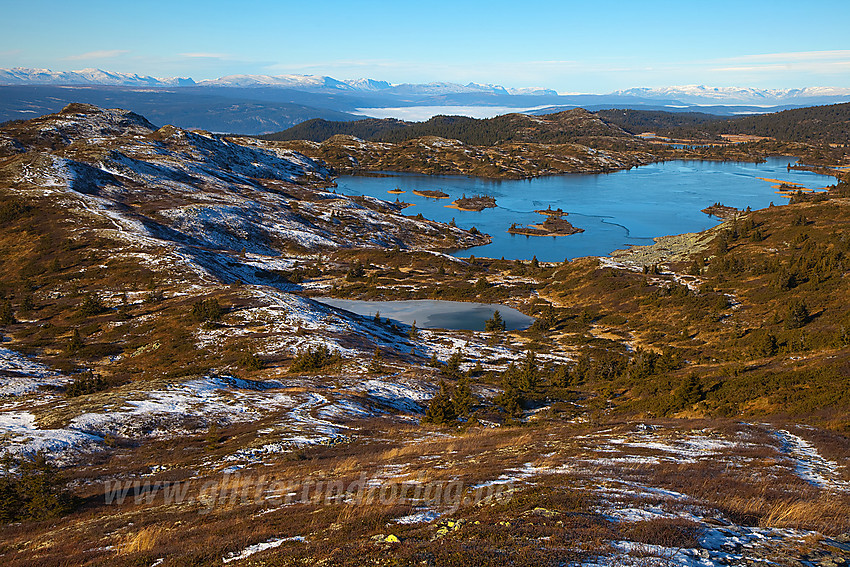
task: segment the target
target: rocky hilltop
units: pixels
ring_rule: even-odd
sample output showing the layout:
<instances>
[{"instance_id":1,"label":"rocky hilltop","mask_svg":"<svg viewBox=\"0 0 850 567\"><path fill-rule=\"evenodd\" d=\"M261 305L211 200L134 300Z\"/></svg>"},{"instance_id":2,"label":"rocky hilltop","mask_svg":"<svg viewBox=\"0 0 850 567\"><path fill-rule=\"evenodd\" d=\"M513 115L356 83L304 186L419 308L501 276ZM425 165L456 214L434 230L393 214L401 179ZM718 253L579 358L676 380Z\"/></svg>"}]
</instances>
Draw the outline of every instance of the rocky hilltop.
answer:
<instances>
[{"instance_id":1,"label":"rocky hilltop","mask_svg":"<svg viewBox=\"0 0 850 567\"><path fill-rule=\"evenodd\" d=\"M394 120L379 122L370 120L348 123L312 121L284 132L263 137L281 148L295 150L327 163L340 173L352 173L387 170L414 172L429 174L462 174L482 177L519 179L566 173L600 173L630 168L658 161L659 153L641 139L583 109L577 109L544 116L510 114L484 120L453 116L439 116L423 123L406 123ZM369 141L355 134L372 135Z\"/></svg>"},{"instance_id":2,"label":"rocky hilltop","mask_svg":"<svg viewBox=\"0 0 850 567\"><path fill-rule=\"evenodd\" d=\"M141 239L152 238L206 250L244 251L270 255L286 249L311 250L361 246L452 249L483 243L486 238L438 223L402 217L400 206L369 198L354 199L331 192L329 170L322 164L299 153L255 141L245 146L223 137L166 126L158 128L139 115L122 110L103 110L89 105L73 104L58 113L27 121L9 123L0 130L0 182L21 194L49 198L69 211L97 217L107 231L125 233Z\"/></svg>"}]
</instances>

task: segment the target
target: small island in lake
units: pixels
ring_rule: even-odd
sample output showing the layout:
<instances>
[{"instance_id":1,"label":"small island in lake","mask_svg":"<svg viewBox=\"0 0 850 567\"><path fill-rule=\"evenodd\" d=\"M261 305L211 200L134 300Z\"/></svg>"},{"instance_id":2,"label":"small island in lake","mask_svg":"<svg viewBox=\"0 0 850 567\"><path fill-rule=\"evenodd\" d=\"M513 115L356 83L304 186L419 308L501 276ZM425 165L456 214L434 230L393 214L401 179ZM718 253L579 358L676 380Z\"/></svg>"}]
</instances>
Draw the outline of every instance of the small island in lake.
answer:
<instances>
[{"instance_id":1,"label":"small island in lake","mask_svg":"<svg viewBox=\"0 0 850 567\"><path fill-rule=\"evenodd\" d=\"M397 188L392 190L386 191L390 194L401 194L405 193L405 191L399 188Z\"/></svg>"},{"instance_id":2,"label":"small island in lake","mask_svg":"<svg viewBox=\"0 0 850 567\"><path fill-rule=\"evenodd\" d=\"M723 205L722 203L716 202L716 203L700 211L710 216L714 216L722 220L733 220L738 218L744 211L741 210L734 207Z\"/></svg>"},{"instance_id":3,"label":"small island in lake","mask_svg":"<svg viewBox=\"0 0 850 567\"><path fill-rule=\"evenodd\" d=\"M490 196L475 196L467 198L465 195L463 197L453 201L452 205L447 205L447 208L454 208L459 210L480 212L486 208L496 208L496 199Z\"/></svg>"},{"instance_id":4,"label":"small island in lake","mask_svg":"<svg viewBox=\"0 0 850 567\"><path fill-rule=\"evenodd\" d=\"M529 236L567 236L584 232L584 229L573 226L570 222L562 218L567 213L553 211L550 209L545 211L535 211L540 214L544 214L547 217L543 223L532 225L527 227L518 225L514 222L508 230L509 234L519 234Z\"/></svg>"},{"instance_id":5,"label":"small island in lake","mask_svg":"<svg viewBox=\"0 0 850 567\"><path fill-rule=\"evenodd\" d=\"M442 191L436 190L413 190L412 193L419 196L430 198L441 199L447 198L450 196Z\"/></svg>"},{"instance_id":6,"label":"small island in lake","mask_svg":"<svg viewBox=\"0 0 850 567\"><path fill-rule=\"evenodd\" d=\"M534 210L535 213L547 216L552 216L561 217L569 215L560 208L553 210L550 204L547 209L543 210Z\"/></svg>"}]
</instances>

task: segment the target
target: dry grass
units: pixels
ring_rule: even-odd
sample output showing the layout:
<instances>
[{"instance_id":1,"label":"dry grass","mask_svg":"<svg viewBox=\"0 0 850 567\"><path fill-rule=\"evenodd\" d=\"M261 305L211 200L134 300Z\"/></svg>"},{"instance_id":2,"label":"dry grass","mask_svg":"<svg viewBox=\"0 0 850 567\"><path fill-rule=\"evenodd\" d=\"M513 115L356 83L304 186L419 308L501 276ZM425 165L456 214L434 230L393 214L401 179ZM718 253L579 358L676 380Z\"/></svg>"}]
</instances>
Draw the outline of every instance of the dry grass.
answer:
<instances>
[{"instance_id":1,"label":"dry grass","mask_svg":"<svg viewBox=\"0 0 850 567\"><path fill-rule=\"evenodd\" d=\"M126 555L151 551L156 548L158 543L167 530L160 526L156 525L152 525L143 528L137 532L125 536L122 542L116 545L116 551L118 555Z\"/></svg>"},{"instance_id":2,"label":"dry grass","mask_svg":"<svg viewBox=\"0 0 850 567\"><path fill-rule=\"evenodd\" d=\"M810 529L815 529L826 534L838 534L847 532L850 528L850 518L847 513L850 509L850 497L845 494L833 494L826 494L815 500L789 500L770 503L759 521L760 527Z\"/></svg>"}]
</instances>

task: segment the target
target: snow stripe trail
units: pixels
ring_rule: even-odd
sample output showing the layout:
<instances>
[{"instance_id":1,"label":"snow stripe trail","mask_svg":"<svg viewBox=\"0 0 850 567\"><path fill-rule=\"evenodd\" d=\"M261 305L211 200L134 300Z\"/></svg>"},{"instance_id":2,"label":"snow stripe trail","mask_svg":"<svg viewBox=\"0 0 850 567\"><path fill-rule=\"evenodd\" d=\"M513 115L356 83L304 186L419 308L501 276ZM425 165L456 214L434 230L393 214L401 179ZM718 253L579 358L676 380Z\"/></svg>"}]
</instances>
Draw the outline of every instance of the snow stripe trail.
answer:
<instances>
[{"instance_id":1,"label":"snow stripe trail","mask_svg":"<svg viewBox=\"0 0 850 567\"><path fill-rule=\"evenodd\" d=\"M850 492L850 481L842 480L838 464L823 457L812 444L799 436L793 434L786 430L779 430L772 433L780 440L780 452L793 462L795 474L812 485L822 489L846 492Z\"/></svg>"},{"instance_id":2,"label":"snow stripe trail","mask_svg":"<svg viewBox=\"0 0 850 567\"><path fill-rule=\"evenodd\" d=\"M306 541L304 537L300 536L293 536L295 537L280 538L276 538L247 547L238 554L231 554L222 558L222 562L226 564L235 561L241 560L263 551L279 547L284 543L290 541L297 541L301 542Z\"/></svg>"}]
</instances>

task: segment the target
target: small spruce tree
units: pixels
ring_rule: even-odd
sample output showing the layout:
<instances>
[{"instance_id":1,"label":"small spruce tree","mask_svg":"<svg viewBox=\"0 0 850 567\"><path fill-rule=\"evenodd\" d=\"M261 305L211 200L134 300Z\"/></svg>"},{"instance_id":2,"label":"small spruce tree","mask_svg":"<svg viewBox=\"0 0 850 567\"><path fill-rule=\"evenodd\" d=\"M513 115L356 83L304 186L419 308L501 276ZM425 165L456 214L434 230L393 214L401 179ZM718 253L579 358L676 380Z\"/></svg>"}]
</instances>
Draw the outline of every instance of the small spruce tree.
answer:
<instances>
[{"instance_id":1,"label":"small spruce tree","mask_svg":"<svg viewBox=\"0 0 850 567\"><path fill-rule=\"evenodd\" d=\"M16 320L12 306L11 301L5 300L0 302L0 324L7 325L14 324Z\"/></svg>"},{"instance_id":2,"label":"small spruce tree","mask_svg":"<svg viewBox=\"0 0 850 567\"><path fill-rule=\"evenodd\" d=\"M491 319L485 321L485 331L490 332L502 332L506 330L506 325L499 311L495 310Z\"/></svg>"},{"instance_id":3,"label":"small spruce tree","mask_svg":"<svg viewBox=\"0 0 850 567\"><path fill-rule=\"evenodd\" d=\"M80 350L81 350L84 344L78 329L75 328L72 333L71 337L68 342L67 347L67 352L70 354L76 354Z\"/></svg>"},{"instance_id":4,"label":"small spruce tree","mask_svg":"<svg viewBox=\"0 0 850 567\"><path fill-rule=\"evenodd\" d=\"M460 375L460 364L462 360L462 353L457 349L451 356L443 367L442 372L443 375L450 378L458 378Z\"/></svg>"},{"instance_id":5,"label":"small spruce tree","mask_svg":"<svg viewBox=\"0 0 850 567\"><path fill-rule=\"evenodd\" d=\"M473 399L468 376L463 376L457 381L452 394L452 400L455 414L460 417L467 417L469 414L473 403Z\"/></svg>"},{"instance_id":6,"label":"small spruce tree","mask_svg":"<svg viewBox=\"0 0 850 567\"><path fill-rule=\"evenodd\" d=\"M455 421L457 416L451 394L445 382L442 379L439 384L438 391L432 399L426 412L423 422L438 425L444 425L449 423Z\"/></svg>"},{"instance_id":7,"label":"small spruce tree","mask_svg":"<svg viewBox=\"0 0 850 567\"><path fill-rule=\"evenodd\" d=\"M384 372L383 363L383 356L381 351L379 347L376 347L368 369L370 373L378 374Z\"/></svg>"}]
</instances>

